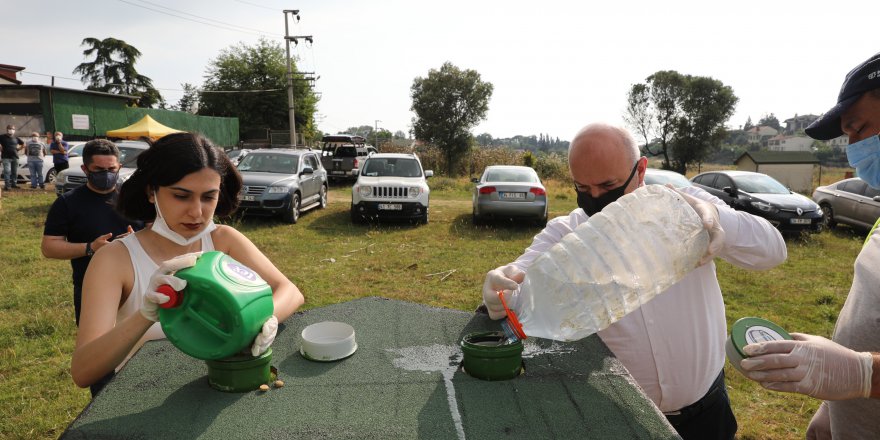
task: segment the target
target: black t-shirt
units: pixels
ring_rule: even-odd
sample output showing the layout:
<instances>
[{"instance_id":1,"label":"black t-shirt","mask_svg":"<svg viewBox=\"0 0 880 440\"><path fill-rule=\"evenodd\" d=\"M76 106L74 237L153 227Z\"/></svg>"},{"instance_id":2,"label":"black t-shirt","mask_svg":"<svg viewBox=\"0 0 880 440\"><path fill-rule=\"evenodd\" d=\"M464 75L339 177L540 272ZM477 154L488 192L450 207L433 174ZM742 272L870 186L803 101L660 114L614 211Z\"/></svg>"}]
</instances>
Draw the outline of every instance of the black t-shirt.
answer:
<instances>
[{"instance_id":1,"label":"black t-shirt","mask_svg":"<svg viewBox=\"0 0 880 440\"><path fill-rule=\"evenodd\" d=\"M19 138L15 136L11 136L6 133L2 133L4 134L0 134L0 146L2 146L2 153L0 155L4 159L13 159L18 158L18 151L19 145L24 145L24 142Z\"/></svg>"},{"instance_id":2,"label":"black t-shirt","mask_svg":"<svg viewBox=\"0 0 880 440\"><path fill-rule=\"evenodd\" d=\"M90 242L102 235L113 232L114 236L127 232L127 228L130 224L135 231L143 228L143 222L126 220L114 210L115 200L118 193L99 194L91 190L85 184L60 196L52 205L47 216L43 235L52 236L65 236L70 243L83 243ZM84 256L71 260L75 298L79 299L85 273L91 258Z\"/></svg>"}]
</instances>

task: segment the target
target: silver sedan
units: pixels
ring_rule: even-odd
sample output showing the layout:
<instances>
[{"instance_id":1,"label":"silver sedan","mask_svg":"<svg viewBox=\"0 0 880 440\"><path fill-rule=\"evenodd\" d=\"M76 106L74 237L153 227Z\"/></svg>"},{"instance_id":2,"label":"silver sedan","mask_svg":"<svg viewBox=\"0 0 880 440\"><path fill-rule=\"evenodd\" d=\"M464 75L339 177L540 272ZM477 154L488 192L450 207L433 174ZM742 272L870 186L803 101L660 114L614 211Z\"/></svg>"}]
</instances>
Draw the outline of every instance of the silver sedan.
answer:
<instances>
[{"instance_id":1,"label":"silver sedan","mask_svg":"<svg viewBox=\"0 0 880 440\"><path fill-rule=\"evenodd\" d=\"M548 202L546 190L534 169L523 166L512 166L494 165L486 168L479 179L471 179L476 184L473 194L473 221L476 225L489 218L504 219L532 219L542 225L546 224L548 216Z\"/></svg>"}]
</instances>

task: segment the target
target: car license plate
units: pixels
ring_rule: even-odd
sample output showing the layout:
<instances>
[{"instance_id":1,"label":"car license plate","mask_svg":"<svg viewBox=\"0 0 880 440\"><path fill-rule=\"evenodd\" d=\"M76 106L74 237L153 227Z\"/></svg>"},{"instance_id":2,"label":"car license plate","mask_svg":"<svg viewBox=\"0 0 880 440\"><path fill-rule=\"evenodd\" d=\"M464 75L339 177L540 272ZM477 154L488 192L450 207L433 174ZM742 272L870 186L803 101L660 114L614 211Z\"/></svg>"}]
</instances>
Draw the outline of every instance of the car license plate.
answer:
<instances>
[{"instance_id":1,"label":"car license plate","mask_svg":"<svg viewBox=\"0 0 880 440\"><path fill-rule=\"evenodd\" d=\"M502 199L525 199L526 197L526 193L520 192L505 192L500 194Z\"/></svg>"},{"instance_id":2,"label":"car license plate","mask_svg":"<svg viewBox=\"0 0 880 440\"><path fill-rule=\"evenodd\" d=\"M255 196L251 195L241 195L240 197L239 195L239 200L244 201L255 201Z\"/></svg>"},{"instance_id":3,"label":"car license plate","mask_svg":"<svg viewBox=\"0 0 880 440\"><path fill-rule=\"evenodd\" d=\"M379 210L402 210L402 205L400 204L379 204L378 207Z\"/></svg>"},{"instance_id":4,"label":"car license plate","mask_svg":"<svg viewBox=\"0 0 880 440\"><path fill-rule=\"evenodd\" d=\"M344 174L345 172L341 170L335 170L331 171L331 174Z\"/></svg>"},{"instance_id":5,"label":"car license plate","mask_svg":"<svg viewBox=\"0 0 880 440\"><path fill-rule=\"evenodd\" d=\"M792 224L809 224L811 223L811 219L807 218L795 218L791 219L791 221Z\"/></svg>"}]
</instances>

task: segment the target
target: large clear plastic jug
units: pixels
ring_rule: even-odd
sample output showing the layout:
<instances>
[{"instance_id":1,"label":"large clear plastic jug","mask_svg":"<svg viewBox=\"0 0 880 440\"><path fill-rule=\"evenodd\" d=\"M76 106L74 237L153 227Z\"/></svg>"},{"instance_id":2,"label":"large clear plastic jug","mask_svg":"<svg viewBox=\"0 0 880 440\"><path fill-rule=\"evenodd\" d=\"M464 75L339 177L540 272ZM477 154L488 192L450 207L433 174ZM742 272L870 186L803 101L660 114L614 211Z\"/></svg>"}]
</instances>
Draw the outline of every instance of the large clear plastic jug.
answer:
<instances>
[{"instance_id":1,"label":"large clear plastic jug","mask_svg":"<svg viewBox=\"0 0 880 440\"><path fill-rule=\"evenodd\" d=\"M528 270L519 290L513 294L502 297L509 308L508 319L502 326L510 339L523 339L526 335L563 341L577 340L602 330L672 286L695 268L708 247L709 237L696 213L678 193L661 185L647 185L627 194L591 217L538 258Z\"/></svg>"},{"instance_id":2,"label":"large clear plastic jug","mask_svg":"<svg viewBox=\"0 0 880 440\"><path fill-rule=\"evenodd\" d=\"M176 272L175 276L187 281L187 285L182 292L176 292L168 286L161 286L159 291L170 296L171 300L159 309L159 317L162 328L167 337L178 349L195 358L206 360L216 360L234 355L252 343L265 321L272 316L274 309L271 287L254 271L219 251L210 251L200 255L195 265Z\"/></svg>"}]
</instances>

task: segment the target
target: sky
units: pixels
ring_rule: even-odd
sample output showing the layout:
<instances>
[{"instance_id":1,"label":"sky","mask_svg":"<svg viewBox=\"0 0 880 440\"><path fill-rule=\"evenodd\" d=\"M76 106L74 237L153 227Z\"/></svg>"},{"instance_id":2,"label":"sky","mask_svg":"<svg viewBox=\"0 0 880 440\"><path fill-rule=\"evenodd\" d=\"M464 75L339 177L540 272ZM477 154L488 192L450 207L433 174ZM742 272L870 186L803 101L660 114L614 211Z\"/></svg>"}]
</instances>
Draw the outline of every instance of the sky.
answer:
<instances>
[{"instance_id":1,"label":"sky","mask_svg":"<svg viewBox=\"0 0 880 440\"><path fill-rule=\"evenodd\" d=\"M586 123L601 122L622 125L628 89L658 70L674 70L686 74L712 77L731 87L740 100L727 126L735 128L773 112L781 122L798 114L820 114L832 108L846 72L880 50L876 19L880 3L869 1L814 2L810 1L628 1L410 0L357 1L351 0L94 0L85 1L35 0L18 2L6 8L0 63L26 67L19 78L25 84L49 84L54 74L56 87L85 88L72 70L83 61L83 38L119 38L143 52L135 68L150 78L170 105L181 99L181 83L202 84L207 66L224 49L240 43L252 45L262 36L284 45L284 9L299 9L299 21L290 20L290 35L312 35L314 42L290 45L300 71L316 72L315 90L321 94L316 120L319 129L332 134L353 126L369 125L394 131L410 131L412 118L410 89L413 81L448 61L463 69L473 69L494 86L486 119L473 128L473 134L488 133L497 138L544 133L567 141Z\"/></svg>"}]
</instances>

